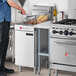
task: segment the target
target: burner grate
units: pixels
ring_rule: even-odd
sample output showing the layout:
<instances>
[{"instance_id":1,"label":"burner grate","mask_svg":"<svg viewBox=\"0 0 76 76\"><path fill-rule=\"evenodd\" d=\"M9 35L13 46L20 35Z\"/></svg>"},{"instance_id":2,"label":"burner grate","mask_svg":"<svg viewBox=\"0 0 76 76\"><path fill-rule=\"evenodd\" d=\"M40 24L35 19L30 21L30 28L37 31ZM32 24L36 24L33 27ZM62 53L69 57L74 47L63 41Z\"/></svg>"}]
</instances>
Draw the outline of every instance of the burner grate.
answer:
<instances>
[{"instance_id":1,"label":"burner grate","mask_svg":"<svg viewBox=\"0 0 76 76\"><path fill-rule=\"evenodd\" d=\"M76 25L76 19L66 19L53 23L55 24L59 24L70 25Z\"/></svg>"}]
</instances>

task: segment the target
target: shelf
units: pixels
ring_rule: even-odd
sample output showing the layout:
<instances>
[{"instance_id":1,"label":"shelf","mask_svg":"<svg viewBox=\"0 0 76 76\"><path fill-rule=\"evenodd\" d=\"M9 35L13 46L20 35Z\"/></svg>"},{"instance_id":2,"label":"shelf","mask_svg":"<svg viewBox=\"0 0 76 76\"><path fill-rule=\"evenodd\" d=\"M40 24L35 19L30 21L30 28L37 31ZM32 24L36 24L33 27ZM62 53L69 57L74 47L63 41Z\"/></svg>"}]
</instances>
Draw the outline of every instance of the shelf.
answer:
<instances>
[{"instance_id":1,"label":"shelf","mask_svg":"<svg viewBox=\"0 0 76 76\"><path fill-rule=\"evenodd\" d=\"M39 52L38 55L45 56L49 56L48 51L49 50L41 50L40 54Z\"/></svg>"},{"instance_id":2,"label":"shelf","mask_svg":"<svg viewBox=\"0 0 76 76\"><path fill-rule=\"evenodd\" d=\"M32 9L34 10L32 11L36 11L44 13L49 13L50 6L49 5L41 4L37 4L39 5L34 5Z\"/></svg>"},{"instance_id":3,"label":"shelf","mask_svg":"<svg viewBox=\"0 0 76 76\"><path fill-rule=\"evenodd\" d=\"M46 11L48 10L40 9L34 9L32 10L42 11Z\"/></svg>"},{"instance_id":4,"label":"shelf","mask_svg":"<svg viewBox=\"0 0 76 76\"><path fill-rule=\"evenodd\" d=\"M33 6L37 7L35 6L40 7L51 7L51 5L45 4L37 4Z\"/></svg>"}]
</instances>

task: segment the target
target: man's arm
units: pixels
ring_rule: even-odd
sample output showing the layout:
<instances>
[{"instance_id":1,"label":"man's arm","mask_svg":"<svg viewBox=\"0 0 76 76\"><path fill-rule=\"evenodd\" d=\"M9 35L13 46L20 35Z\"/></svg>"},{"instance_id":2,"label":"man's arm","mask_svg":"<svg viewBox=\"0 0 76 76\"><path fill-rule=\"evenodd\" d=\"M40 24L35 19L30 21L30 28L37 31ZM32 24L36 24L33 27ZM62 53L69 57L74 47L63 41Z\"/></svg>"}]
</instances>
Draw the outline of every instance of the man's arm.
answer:
<instances>
[{"instance_id":1,"label":"man's arm","mask_svg":"<svg viewBox=\"0 0 76 76\"><path fill-rule=\"evenodd\" d=\"M12 7L17 9L21 11L21 14L25 15L26 13L24 9L17 4L15 3L11 0L7 0L7 3Z\"/></svg>"}]
</instances>

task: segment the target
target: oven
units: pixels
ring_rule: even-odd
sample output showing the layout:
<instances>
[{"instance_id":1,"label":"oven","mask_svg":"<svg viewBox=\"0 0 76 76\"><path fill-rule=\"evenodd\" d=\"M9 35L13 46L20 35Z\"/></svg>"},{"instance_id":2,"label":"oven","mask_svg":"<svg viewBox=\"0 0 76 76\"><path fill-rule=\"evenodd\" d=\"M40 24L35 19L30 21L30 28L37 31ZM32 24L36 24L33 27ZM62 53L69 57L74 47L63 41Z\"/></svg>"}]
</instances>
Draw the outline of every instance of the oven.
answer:
<instances>
[{"instance_id":1,"label":"oven","mask_svg":"<svg viewBox=\"0 0 76 76\"><path fill-rule=\"evenodd\" d=\"M56 24L52 24L50 30L50 48L49 46L50 50L50 69L54 69L63 70L76 72L76 20L68 20L70 21L66 20L62 20L64 21L60 21L60 25L58 21ZM63 24L64 23L66 24ZM73 23L75 24L72 24Z\"/></svg>"},{"instance_id":2,"label":"oven","mask_svg":"<svg viewBox=\"0 0 76 76\"><path fill-rule=\"evenodd\" d=\"M74 40L70 39L63 39L57 38L59 39L55 38L50 38L50 50L51 48L50 53L50 61L55 64L65 65L70 66L76 66L76 40L72 39Z\"/></svg>"}]
</instances>

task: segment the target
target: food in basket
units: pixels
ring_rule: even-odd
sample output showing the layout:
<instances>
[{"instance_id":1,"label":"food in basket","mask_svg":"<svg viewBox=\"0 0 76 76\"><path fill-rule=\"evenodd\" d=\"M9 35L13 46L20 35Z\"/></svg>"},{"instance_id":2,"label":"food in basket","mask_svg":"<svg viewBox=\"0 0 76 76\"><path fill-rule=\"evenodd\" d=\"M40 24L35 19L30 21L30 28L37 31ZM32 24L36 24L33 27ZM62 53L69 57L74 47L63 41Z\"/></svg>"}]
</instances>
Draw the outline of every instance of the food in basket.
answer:
<instances>
[{"instance_id":1,"label":"food in basket","mask_svg":"<svg viewBox=\"0 0 76 76\"><path fill-rule=\"evenodd\" d=\"M37 24L37 21L33 19L32 20L25 22L28 24Z\"/></svg>"},{"instance_id":2,"label":"food in basket","mask_svg":"<svg viewBox=\"0 0 76 76\"><path fill-rule=\"evenodd\" d=\"M42 15L38 17L34 20L35 19L30 19L32 20L25 22L28 24L38 24L44 22L48 20L48 15Z\"/></svg>"},{"instance_id":3,"label":"food in basket","mask_svg":"<svg viewBox=\"0 0 76 76\"><path fill-rule=\"evenodd\" d=\"M41 15L38 17L36 18L39 19L39 20L43 18L45 15Z\"/></svg>"},{"instance_id":4,"label":"food in basket","mask_svg":"<svg viewBox=\"0 0 76 76\"><path fill-rule=\"evenodd\" d=\"M44 22L48 20L48 15L46 15L40 19L37 19L37 24Z\"/></svg>"}]
</instances>

